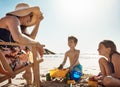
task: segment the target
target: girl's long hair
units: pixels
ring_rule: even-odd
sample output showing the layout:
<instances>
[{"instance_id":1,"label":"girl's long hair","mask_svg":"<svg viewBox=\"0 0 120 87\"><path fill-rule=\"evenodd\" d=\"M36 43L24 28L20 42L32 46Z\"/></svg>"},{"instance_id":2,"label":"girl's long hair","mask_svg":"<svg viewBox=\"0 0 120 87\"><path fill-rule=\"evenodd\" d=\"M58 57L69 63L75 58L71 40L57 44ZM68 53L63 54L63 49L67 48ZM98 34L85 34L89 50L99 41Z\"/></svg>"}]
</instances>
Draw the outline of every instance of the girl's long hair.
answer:
<instances>
[{"instance_id":1,"label":"girl's long hair","mask_svg":"<svg viewBox=\"0 0 120 87\"><path fill-rule=\"evenodd\" d=\"M99 43L102 44L107 48L110 48L111 50L110 55L114 53L116 53L120 54L117 50L116 46L114 42L110 40L104 40L101 42Z\"/></svg>"}]
</instances>

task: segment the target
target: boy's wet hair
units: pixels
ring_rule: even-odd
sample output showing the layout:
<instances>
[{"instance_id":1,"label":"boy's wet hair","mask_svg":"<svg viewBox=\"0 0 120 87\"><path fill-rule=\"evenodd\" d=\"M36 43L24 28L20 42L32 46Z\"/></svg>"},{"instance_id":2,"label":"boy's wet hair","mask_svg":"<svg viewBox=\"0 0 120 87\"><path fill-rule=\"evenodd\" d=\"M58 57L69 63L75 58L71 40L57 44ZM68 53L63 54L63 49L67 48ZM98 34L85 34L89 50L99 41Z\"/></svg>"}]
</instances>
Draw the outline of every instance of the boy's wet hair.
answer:
<instances>
[{"instance_id":1,"label":"boy's wet hair","mask_svg":"<svg viewBox=\"0 0 120 87\"><path fill-rule=\"evenodd\" d=\"M75 41L73 42L76 43L78 42L78 39L77 38L73 36L69 36L68 39L68 41L71 40Z\"/></svg>"}]
</instances>

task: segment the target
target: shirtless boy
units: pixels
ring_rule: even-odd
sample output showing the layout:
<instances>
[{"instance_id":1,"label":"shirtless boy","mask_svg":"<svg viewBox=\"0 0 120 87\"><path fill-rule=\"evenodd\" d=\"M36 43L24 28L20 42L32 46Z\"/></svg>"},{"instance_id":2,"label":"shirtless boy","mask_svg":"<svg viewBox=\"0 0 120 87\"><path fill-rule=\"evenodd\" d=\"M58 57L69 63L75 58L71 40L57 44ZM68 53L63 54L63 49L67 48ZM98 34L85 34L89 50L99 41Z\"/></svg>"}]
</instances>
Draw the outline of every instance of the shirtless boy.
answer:
<instances>
[{"instance_id":1,"label":"shirtless boy","mask_svg":"<svg viewBox=\"0 0 120 87\"><path fill-rule=\"evenodd\" d=\"M60 64L59 68L58 66L59 69L63 68L63 67L65 64L67 60L68 57L70 62L69 70L71 73L73 69L74 70L77 71L82 72L82 66L79 61L79 58L80 50L79 50L75 48L77 44L78 40L77 38L73 36L69 36L68 39L68 45L70 49L65 53L64 59L62 63L63 64Z\"/></svg>"}]
</instances>

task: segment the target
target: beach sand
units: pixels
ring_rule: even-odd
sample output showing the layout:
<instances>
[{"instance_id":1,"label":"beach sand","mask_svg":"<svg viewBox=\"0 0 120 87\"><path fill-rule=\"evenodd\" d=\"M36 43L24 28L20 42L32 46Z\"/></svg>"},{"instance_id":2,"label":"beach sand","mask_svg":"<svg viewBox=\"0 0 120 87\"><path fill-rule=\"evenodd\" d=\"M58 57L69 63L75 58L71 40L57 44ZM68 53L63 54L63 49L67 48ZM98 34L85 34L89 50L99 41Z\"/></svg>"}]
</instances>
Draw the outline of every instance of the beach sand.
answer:
<instances>
[{"instance_id":1,"label":"beach sand","mask_svg":"<svg viewBox=\"0 0 120 87\"><path fill-rule=\"evenodd\" d=\"M44 62L40 63L40 77L42 86L40 87L65 87L69 86L63 83L57 82L59 81L50 82L46 81L46 77L45 77L48 72L49 74L49 70L53 69L59 66L63 59L63 54L62 56L58 55L60 56L56 55L48 55L44 56ZM80 58L80 62L83 67L83 73L87 75L97 75L100 71L99 72L98 57L97 59L95 55L95 57L93 56L81 56ZM1 83L0 82L0 87L24 87L24 86L26 83L24 79L22 77L23 72L19 74L13 79L12 80L12 84L6 85L5 84L9 81L5 81ZM65 66L66 69L69 65L69 62L68 60ZM81 87L80 84L76 84L79 85L74 87ZM52 85L49 84L53 83L52 84Z\"/></svg>"}]
</instances>

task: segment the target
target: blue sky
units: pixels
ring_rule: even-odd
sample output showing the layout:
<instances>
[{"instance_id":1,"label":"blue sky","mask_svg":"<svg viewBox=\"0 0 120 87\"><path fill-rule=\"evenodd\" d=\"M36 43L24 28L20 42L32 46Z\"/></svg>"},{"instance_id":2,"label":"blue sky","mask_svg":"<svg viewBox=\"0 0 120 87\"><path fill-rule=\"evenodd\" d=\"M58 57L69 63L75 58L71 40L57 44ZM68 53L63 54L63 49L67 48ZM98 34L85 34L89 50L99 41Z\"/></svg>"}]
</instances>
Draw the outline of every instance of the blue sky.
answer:
<instances>
[{"instance_id":1,"label":"blue sky","mask_svg":"<svg viewBox=\"0 0 120 87\"><path fill-rule=\"evenodd\" d=\"M46 45L46 48L58 53L63 53L67 50L69 49L67 45L67 40L68 36L73 35L77 37L78 39L79 40L76 48L79 49L80 49L81 53L97 53L97 49L99 42L105 39L109 39L114 41L116 44L119 52L120 50L120 8L119 3L120 5L120 0L0 0L0 18L4 16L7 12L13 11L17 3L23 2L27 3L31 6L39 6L42 12L43 12L44 18L40 25L40 29L37 36L36 40L40 41L41 43Z\"/></svg>"}]
</instances>

